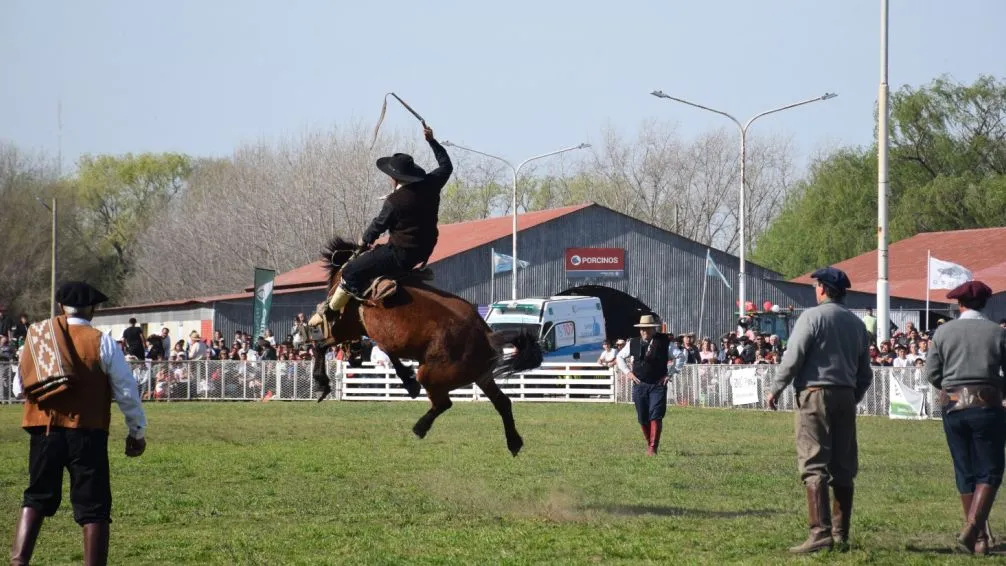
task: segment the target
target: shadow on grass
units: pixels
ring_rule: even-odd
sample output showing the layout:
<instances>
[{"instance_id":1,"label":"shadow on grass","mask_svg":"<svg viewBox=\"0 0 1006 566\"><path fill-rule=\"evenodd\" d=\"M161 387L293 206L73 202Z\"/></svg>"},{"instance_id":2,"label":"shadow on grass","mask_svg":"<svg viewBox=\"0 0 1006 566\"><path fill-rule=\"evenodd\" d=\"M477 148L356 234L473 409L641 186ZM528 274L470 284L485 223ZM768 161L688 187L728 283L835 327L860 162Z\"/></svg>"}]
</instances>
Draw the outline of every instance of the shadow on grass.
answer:
<instances>
[{"instance_id":1,"label":"shadow on grass","mask_svg":"<svg viewBox=\"0 0 1006 566\"><path fill-rule=\"evenodd\" d=\"M926 546L910 543L905 546L906 552L919 553L926 553L942 555L959 555L964 556L967 554L962 551L957 550L955 546L949 542L944 545L926 545ZM1006 556L1006 543L1001 542L990 548L989 556L997 556L1001 557Z\"/></svg>"},{"instance_id":2,"label":"shadow on grass","mask_svg":"<svg viewBox=\"0 0 1006 566\"><path fill-rule=\"evenodd\" d=\"M724 519L747 517L765 517L777 515L780 511L770 510L757 510L717 511L676 507L637 505L606 505L604 506L588 506L583 509L621 516L638 516L649 515L670 517L685 516L699 518Z\"/></svg>"}]
</instances>

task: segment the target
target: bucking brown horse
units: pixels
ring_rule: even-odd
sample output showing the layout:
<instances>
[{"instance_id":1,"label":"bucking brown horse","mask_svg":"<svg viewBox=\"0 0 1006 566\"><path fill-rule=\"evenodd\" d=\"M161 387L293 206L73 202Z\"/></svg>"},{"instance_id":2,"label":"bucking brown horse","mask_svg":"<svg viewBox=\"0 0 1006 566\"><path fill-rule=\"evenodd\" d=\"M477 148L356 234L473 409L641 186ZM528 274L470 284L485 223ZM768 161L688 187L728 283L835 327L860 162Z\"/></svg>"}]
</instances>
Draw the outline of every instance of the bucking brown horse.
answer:
<instances>
[{"instance_id":1,"label":"bucking brown horse","mask_svg":"<svg viewBox=\"0 0 1006 566\"><path fill-rule=\"evenodd\" d=\"M414 399L420 393L419 384L426 390L432 406L414 425L413 432L420 438L424 438L436 418L451 407L450 391L474 383L480 388L502 418L508 448L515 457L524 443L515 426L510 399L501 391L494 379L539 367L542 361L542 352L536 337L528 333L493 333L472 304L456 296L428 285L408 273L399 278L397 292L382 301L351 301L331 327L331 337L315 344L313 375L321 390L320 402L332 391L324 362L324 353L334 345L356 340L365 334L390 357L396 372ZM340 238L333 238L321 253L329 271L328 294L332 294L340 281L342 267L361 250L355 245ZM419 374L414 378L411 370L402 363L402 359L417 360ZM516 352L504 355L503 348L511 344Z\"/></svg>"}]
</instances>

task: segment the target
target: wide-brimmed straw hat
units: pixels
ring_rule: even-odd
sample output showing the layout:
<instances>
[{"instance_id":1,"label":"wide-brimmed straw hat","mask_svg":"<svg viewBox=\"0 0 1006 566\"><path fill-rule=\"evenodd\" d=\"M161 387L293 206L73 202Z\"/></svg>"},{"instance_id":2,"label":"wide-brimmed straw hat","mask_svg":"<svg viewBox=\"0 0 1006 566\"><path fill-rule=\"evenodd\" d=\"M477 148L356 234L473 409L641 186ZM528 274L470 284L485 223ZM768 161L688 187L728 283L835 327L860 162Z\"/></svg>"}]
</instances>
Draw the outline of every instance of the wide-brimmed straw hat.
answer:
<instances>
[{"instance_id":1,"label":"wide-brimmed straw hat","mask_svg":"<svg viewBox=\"0 0 1006 566\"><path fill-rule=\"evenodd\" d=\"M640 322L634 326L638 328L657 328L661 326L661 323L655 315L649 314L651 315L644 315L640 318Z\"/></svg>"}]
</instances>

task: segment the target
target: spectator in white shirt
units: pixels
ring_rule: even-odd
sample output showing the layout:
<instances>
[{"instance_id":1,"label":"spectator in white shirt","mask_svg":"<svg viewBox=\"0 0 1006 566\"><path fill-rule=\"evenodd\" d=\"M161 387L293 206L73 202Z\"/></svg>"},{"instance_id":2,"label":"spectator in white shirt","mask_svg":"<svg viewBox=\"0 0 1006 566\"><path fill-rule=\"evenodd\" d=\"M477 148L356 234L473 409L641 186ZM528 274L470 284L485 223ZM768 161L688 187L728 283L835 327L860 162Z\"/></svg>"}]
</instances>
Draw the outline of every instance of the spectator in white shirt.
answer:
<instances>
[{"instance_id":1,"label":"spectator in white shirt","mask_svg":"<svg viewBox=\"0 0 1006 566\"><path fill-rule=\"evenodd\" d=\"M896 368L903 368L911 366L911 362L906 356L906 350L905 346L899 344L896 348L896 352L897 356L893 361L892 366Z\"/></svg>"},{"instance_id":2,"label":"spectator in white shirt","mask_svg":"<svg viewBox=\"0 0 1006 566\"><path fill-rule=\"evenodd\" d=\"M202 360L206 358L208 349L205 343L203 343L198 332L192 331L190 334L190 343L188 351L188 360Z\"/></svg>"},{"instance_id":3,"label":"spectator in white shirt","mask_svg":"<svg viewBox=\"0 0 1006 566\"><path fill-rule=\"evenodd\" d=\"M387 368L392 366L390 357L375 344L372 348L370 358L370 362L372 362L376 368Z\"/></svg>"},{"instance_id":4,"label":"spectator in white shirt","mask_svg":"<svg viewBox=\"0 0 1006 566\"><path fill-rule=\"evenodd\" d=\"M597 361L598 364L608 368L616 367L616 358L617 352L613 349L612 349L610 344L607 340L602 343L602 352Z\"/></svg>"}]
</instances>

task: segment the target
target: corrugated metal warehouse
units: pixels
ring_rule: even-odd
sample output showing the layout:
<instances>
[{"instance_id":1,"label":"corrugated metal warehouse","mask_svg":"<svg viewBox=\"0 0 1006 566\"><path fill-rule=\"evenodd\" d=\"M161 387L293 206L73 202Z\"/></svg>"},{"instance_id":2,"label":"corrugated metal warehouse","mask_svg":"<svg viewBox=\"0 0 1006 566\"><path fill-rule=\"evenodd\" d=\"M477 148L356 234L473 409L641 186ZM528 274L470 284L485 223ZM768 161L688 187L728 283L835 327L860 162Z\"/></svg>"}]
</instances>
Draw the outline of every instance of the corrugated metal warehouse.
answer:
<instances>
[{"instance_id":1,"label":"corrugated metal warehouse","mask_svg":"<svg viewBox=\"0 0 1006 566\"><path fill-rule=\"evenodd\" d=\"M518 271L518 298L567 294L594 295L602 300L609 339L631 335L641 313L658 313L674 333L701 330L704 335L717 336L735 327L739 259L594 203L518 215L518 258L529 263ZM511 254L512 219L508 216L440 226L440 241L428 264L436 276L433 285L458 295L480 307L511 297L511 272L493 274L493 252ZM118 335L130 315L146 324L169 326L175 311L191 310L196 304L212 311L212 318L198 328L205 334L209 328L222 331L229 342L235 330L249 330L252 325L251 287L242 294L100 310L95 324ZM288 334L296 313L310 313L323 298L326 273L319 262L277 275L269 326L280 340ZM748 262L746 297L760 307L766 301L786 307L805 308L815 303L811 285L783 280L779 274ZM916 322L924 301L891 297L892 313L909 313ZM874 294L853 291L846 302L854 310L875 306ZM706 250L732 288L717 277L706 277ZM703 282L706 286L704 308L700 310ZM933 308L945 308L944 304L934 303Z\"/></svg>"}]
</instances>

